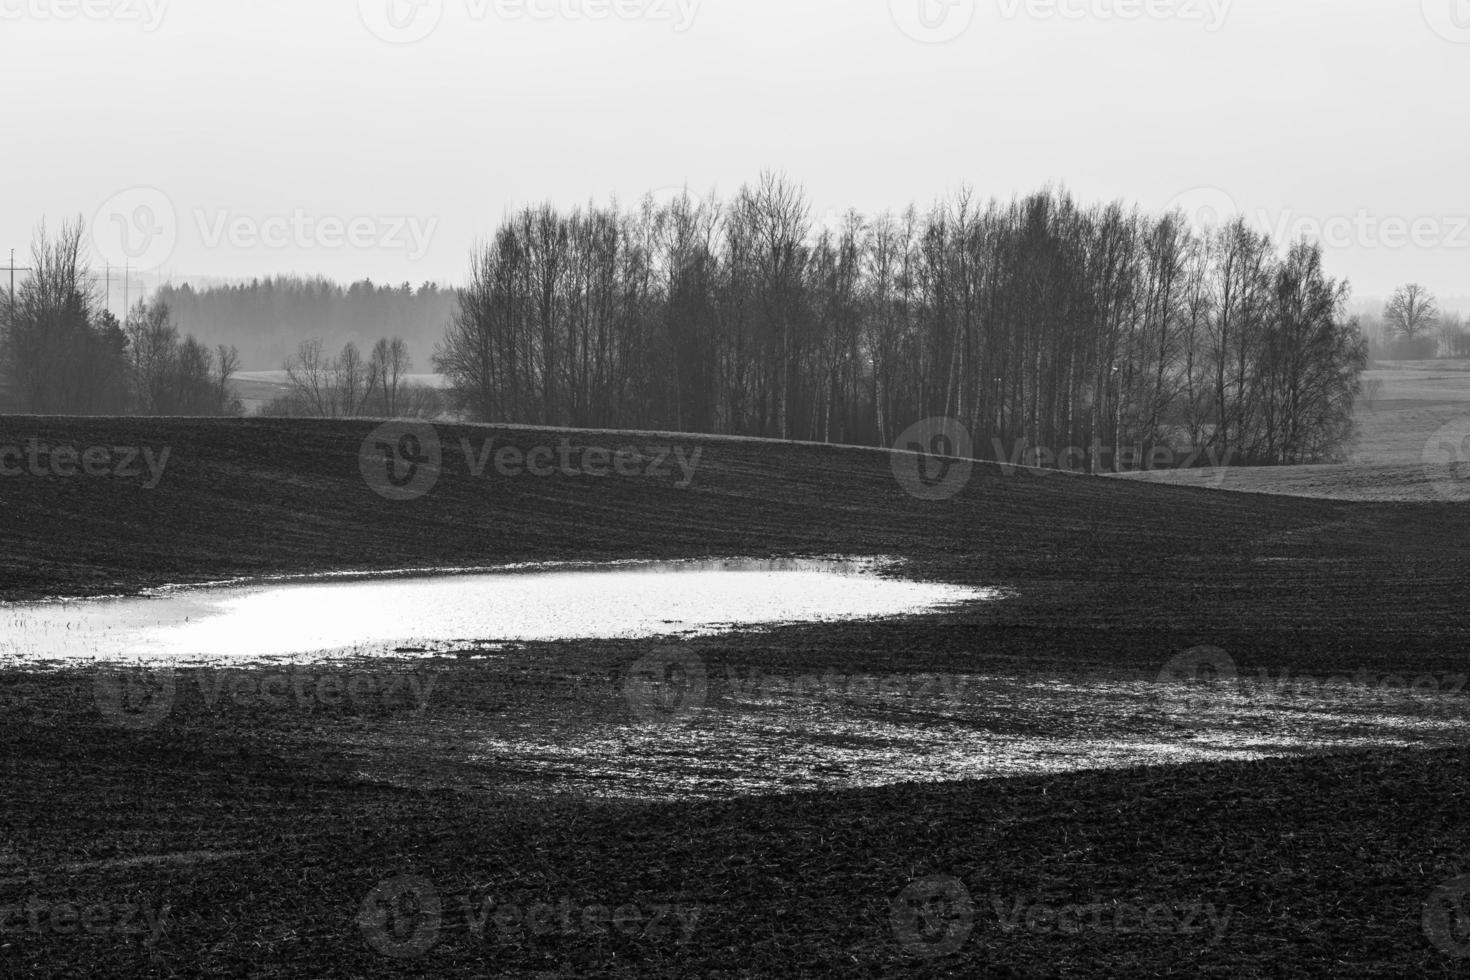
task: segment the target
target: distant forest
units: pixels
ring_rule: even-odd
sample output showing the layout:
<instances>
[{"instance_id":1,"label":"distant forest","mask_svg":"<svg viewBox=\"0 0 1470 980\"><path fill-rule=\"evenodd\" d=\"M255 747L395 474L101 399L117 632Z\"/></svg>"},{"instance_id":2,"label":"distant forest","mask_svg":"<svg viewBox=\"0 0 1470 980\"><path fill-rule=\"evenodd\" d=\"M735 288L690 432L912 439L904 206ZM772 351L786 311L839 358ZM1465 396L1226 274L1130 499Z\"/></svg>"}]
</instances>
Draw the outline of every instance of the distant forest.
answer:
<instances>
[{"instance_id":1,"label":"distant forest","mask_svg":"<svg viewBox=\"0 0 1470 980\"><path fill-rule=\"evenodd\" d=\"M420 370L428 370L435 345L455 312L456 290L427 282L416 289L407 283L394 286L361 281L345 286L320 278L278 277L255 280L245 284L196 289L187 284L162 286L152 297L166 306L179 327L207 345L228 344L238 349L242 371L280 370L305 337L320 341L325 349L336 352L351 343L366 352L381 337L401 337L407 345L409 357Z\"/></svg>"},{"instance_id":2,"label":"distant forest","mask_svg":"<svg viewBox=\"0 0 1470 980\"><path fill-rule=\"evenodd\" d=\"M1117 203L1086 206L1053 189L1003 203L960 193L930 208L869 216L850 211L836 227L816 227L802 188L767 173L726 200L690 196L631 207L527 208L508 216L493 237L472 250L468 283L459 288L335 284L321 279L277 278L212 288L165 287L119 322L102 308L88 274L79 223L33 244L33 271L0 316L0 408L43 413L229 414L240 410L230 379L239 371L288 369L292 394L271 410L285 414L457 416L492 422L687 431L887 446L918 420L948 416L969 428L981 458L1097 448L1090 465L1115 466L1119 450L1212 449L1242 464L1328 462L1345 454L1368 345L1357 322L1346 317L1348 286L1326 275L1318 245L1274 243L1240 219L1205 233L1192 228L1182 212L1151 216ZM1404 338L1428 338L1440 320L1431 296L1411 284L1384 311ZM443 402L407 382L408 373L432 368L449 379Z\"/></svg>"},{"instance_id":3,"label":"distant forest","mask_svg":"<svg viewBox=\"0 0 1470 980\"><path fill-rule=\"evenodd\" d=\"M1300 242L1283 252L1241 219L1205 235L1193 231L1181 212L1151 217L1117 204L1084 207L1062 192L1046 191L1004 204L961 194L928 210L866 217L852 211L839 228L815 229L803 190L770 173L726 202L692 197L628 210L528 208L508 218L493 239L474 251L471 280L435 361L463 410L481 420L559 425L681 430L889 446L911 423L946 416L970 428L980 457L1079 447L1212 447L1240 462L1293 463L1331 460L1346 451L1367 346L1356 323L1344 317L1348 287L1324 275L1320 248Z\"/></svg>"},{"instance_id":4,"label":"distant forest","mask_svg":"<svg viewBox=\"0 0 1470 980\"><path fill-rule=\"evenodd\" d=\"M130 308L121 322L106 308L87 263L84 228L79 219L51 235L42 225L32 245L30 266L12 301L7 293L0 302L0 411L63 415L217 416L240 414L245 408L236 391L235 376L243 370L288 370L291 393L269 406L275 414L354 414L441 413L436 401L407 379L414 362L413 347L403 336L372 333L384 324L412 327L424 358L454 309L456 292L435 287L377 287L365 282L343 288L322 280L289 279L259 280L243 286L194 290L188 286L166 287ZM341 354L326 356L324 343L341 343Z\"/></svg>"}]
</instances>

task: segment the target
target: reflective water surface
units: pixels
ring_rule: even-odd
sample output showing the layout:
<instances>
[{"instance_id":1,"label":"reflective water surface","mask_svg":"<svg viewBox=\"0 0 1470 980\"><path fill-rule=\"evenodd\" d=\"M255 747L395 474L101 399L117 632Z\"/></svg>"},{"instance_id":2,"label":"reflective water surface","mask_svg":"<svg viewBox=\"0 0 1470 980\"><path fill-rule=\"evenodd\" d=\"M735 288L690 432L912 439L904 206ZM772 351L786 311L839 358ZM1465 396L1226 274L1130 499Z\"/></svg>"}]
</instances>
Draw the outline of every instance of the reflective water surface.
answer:
<instances>
[{"instance_id":1,"label":"reflective water surface","mask_svg":"<svg viewBox=\"0 0 1470 980\"><path fill-rule=\"evenodd\" d=\"M221 696L242 665L268 660L287 665L258 672L292 679L274 686L255 676L250 687L272 711L315 713L316 676L352 677L366 671L368 685L336 683L335 690L367 691L364 705L348 699L348 711L374 709L373 691L398 691L368 725L283 727L276 737L334 741L357 774L397 785L539 795L567 793L627 799L714 798L1176 763L1241 760L1377 747L1424 748L1463 743L1470 728L1470 696L1444 680L1432 691L1288 684L1246 677L1200 686L1133 674L846 674L839 663L799 678L718 665L702 641L651 644L637 665L576 659L567 648L528 648L515 641L696 636L781 623L914 614L1000 595L993 590L903 580L892 561L829 559L616 564L313 578L168 589L138 598L0 605L0 661L25 665L117 663L124 682L99 676L99 707L108 708L113 693L159 689L166 700L158 722L203 696L207 714L228 723L236 695ZM427 661L420 676L400 657L384 665L418 684L394 687L357 656L455 651L456 676ZM494 693L489 710L474 697L461 704L446 688L457 681ZM268 691L306 692L276 705ZM168 668L204 663L203 672Z\"/></svg>"},{"instance_id":2,"label":"reflective water surface","mask_svg":"<svg viewBox=\"0 0 1470 980\"><path fill-rule=\"evenodd\" d=\"M424 751L421 773L410 773L401 755L384 755L376 766L364 752L364 770L397 783L483 785L653 800L759 795L1197 762L1242 761L1370 748L1431 748L1463 744L1470 721L1470 698L1455 694L1387 695L1359 690L1314 694L1282 694L1247 686L1203 689L1121 677L1025 678L977 674L893 684L882 678L846 678L832 686L765 685L714 674L709 677L709 698L682 719L601 721L550 731L533 716L499 720L494 730L456 729L450 719L405 715L400 734Z\"/></svg>"},{"instance_id":3,"label":"reflective water surface","mask_svg":"<svg viewBox=\"0 0 1470 980\"><path fill-rule=\"evenodd\" d=\"M622 638L707 634L745 627L924 613L950 604L993 597L993 591L881 576L882 560L792 559L618 564L595 566L514 568L465 574L321 578L162 591L143 597L0 605L0 660L29 662L82 660L190 663L278 658L304 660L433 648L458 642Z\"/></svg>"}]
</instances>

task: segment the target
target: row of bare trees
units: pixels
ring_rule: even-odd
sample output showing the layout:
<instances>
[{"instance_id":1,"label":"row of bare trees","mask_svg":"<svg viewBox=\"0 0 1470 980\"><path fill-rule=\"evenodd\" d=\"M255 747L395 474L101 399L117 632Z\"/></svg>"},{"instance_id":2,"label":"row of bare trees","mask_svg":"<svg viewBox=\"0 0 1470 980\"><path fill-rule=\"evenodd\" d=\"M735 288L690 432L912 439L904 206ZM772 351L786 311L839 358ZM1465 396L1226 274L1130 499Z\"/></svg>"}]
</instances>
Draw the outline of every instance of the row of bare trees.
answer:
<instances>
[{"instance_id":1,"label":"row of bare trees","mask_svg":"<svg viewBox=\"0 0 1470 980\"><path fill-rule=\"evenodd\" d=\"M222 345L214 352L190 336L182 336L164 302L141 302L130 311L125 325L103 307L86 260L82 222L65 224L53 239L42 226L32 246L31 270L12 299L7 294L0 306L0 408L36 414L224 415L241 411L228 382L238 366L238 354Z\"/></svg>"},{"instance_id":2,"label":"row of bare trees","mask_svg":"<svg viewBox=\"0 0 1470 980\"><path fill-rule=\"evenodd\" d=\"M557 211L545 206L517 212L473 255L470 282L435 358L460 406L478 419L560 425L671 429L886 446L914 421L934 416L956 417L974 432L982 456L1035 447L1212 447L1261 464L1333 459L1349 444L1353 403L1367 354L1358 331L1342 314L1348 288L1324 276L1319 248L1297 243L1284 253L1240 220L1207 234L1193 232L1181 214L1146 216L1116 204L1082 208L1066 193L1047 191L1008 203L979 202L964 192L922 214L915 209L868 219L855 212L816 230L803 191L777 175L767 174L726 202L684 195L667 204Z\"/></svg>"},{"instance_id":3,"label":"row of bare trees","mask_svg":"<svg viewBox=\"0 0 1470 980\"><path fill-rule=\"evenodd\" d=\"M220 345L213 352L190 335L181 336L167 304L157 299L138 303L130 313L126 327L128 368L132 381L133 411L143 415L162 416L239 415L242 407L229 382L238 369L239 357L236 348Z\"/></svg>"},{"instance_id":4,"label":"row of bare trees","mask_svg":"<svg viewBox=\"0 0 1470 980\"><path fill-rule=\"evenodd\" d=\"M263 414L326 418L349 417L435 417L443 412L443 398L436 389L420 383L409 383L412 361L403 338L379 338L365 360L356 344L349 341L335 358L327 355L319 337L305 340L284 364L289 393L264 407Z\"/></svg>"}]
</instances>

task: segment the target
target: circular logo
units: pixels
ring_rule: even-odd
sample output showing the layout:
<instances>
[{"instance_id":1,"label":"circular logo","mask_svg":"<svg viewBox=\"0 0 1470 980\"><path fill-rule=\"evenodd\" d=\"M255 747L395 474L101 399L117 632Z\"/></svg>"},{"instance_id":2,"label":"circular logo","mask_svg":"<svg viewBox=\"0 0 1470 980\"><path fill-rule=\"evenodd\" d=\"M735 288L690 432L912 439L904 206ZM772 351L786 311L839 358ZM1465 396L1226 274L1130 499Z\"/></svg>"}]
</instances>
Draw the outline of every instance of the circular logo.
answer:
<instances>
[{"instance_id":1,"label":"circular logo","mask_svg":"<svg viewBox=\"0 0 1470 980\"><path fill-rule=\"evenodd\" d=\"M411 44L425 39L437 29L444 15L444 0L358 0L359 17L370 32L380 39L392 44Z\"/></svg>"},{"instance_id":2,"label":"circular logo","mask_svg":"<svg viewBox=\"0 0 1470 980\"><path fill-rule=\"evenodd\" d=\"M1470 417L1455 420L1443 426L1427 441L1422 456L1425 477L1436 494L1446 500L1463 502L1470 499Z\"/></svg>"},{"instance_id":3,"label":"circular logo","mask_svg":"<svg viewBox=\"0 0 1470 980\"><path fill-rule=\"evenodd\" d=\"M853 226L849 219L854 213L835 209L828 209L818 212L814 211L809 217L810 227L808 234L813 243L820 240L823 235L828 235L834 243L840 242L844 234Z\"/></svg>"},{"instance_id":4,"label":"circular logo","mask_svg":"<svg viewBox=\"0 0 1470 980\"><path fill-rule=\"evenodd\" d=\"M94 700L103 718L113 726L135 731L150 730L160 724L172 711L177 691L177 681L173 669L126 669L110 668L99 671L94 680Z\"/></svg>"},{"instance_id":5,"label":"circular logo","mask_svg":"<svg viewBox=\"0 0 1470 980\"><path fill-rule=\"evenodd\" d=\"M955 496L968 484L973 474L973 442L967 429L955 419L939 417L919 422L904 432L896 442L891 460L894 475L907 492L918 499L929 501L942 501Z\"/></svg>"},{"instance_id":6,"label":"circular logo","mask_svg":"<svg viewBox=\"0 0 1470 980\"><path fill-rule=\"evenodd\" d=\"M1236 664L1232 657L1220 647L1200 646L1181 653L1166 664L1158 676L1159 683L1168 685L1183 693L1182 702L1172 696L1170 700L1177 714L1176 721L1188 726L1200 727L1207 723L1206 717L1196 713L1218 698L1223 688L1234 683L1237 676Z\"/></svg>"},{"instance_id":7,"label":"circular logo","mask_svg":"<svg viewBox=\"0 0 1470 980\"><path fill-rule=\"evenodd\" d=\"M704 663L693 651L683 647L666 647L646 656L633 665L624 684L624 696L633 715L643 722L677 722L687 720L705 706L708 696L708 677Z\"/></svg>"},{"instance_id":8,"label":"circular logo","mask_svg":"<svg viewBox=\"0 0 1470 980\"><path fill-rule=\"evenodd\" d=\"M367 944L380 954L395 959L413 959L426 953L437 943L443 924L442 903L436 888L430 880L417 876L401 876L378 884L364 900L359 910L358 925Z\"/></svg>"},{"instance_id":9,"label":"circular logo","mask_svg":"<svg viewBox=\"0 0 1470 980\"><path fill-rule=\"evenodd\" d=\"M686 186L667 186L656 189L646 194L642 202L650 208L650 215L654 221L661 221L671 233L676 233L687 221L697 224L700 211L706 206L704 198L692 191ZM694 269L694 264L701 261L700 253L693 249L678 249L675 254L676 270L680 273Z\"/></svg>"},{"instance_id":10,"label":"circular logo","mask_svg":"<svg viewBox=\"0 0 1470 980\"><path fill-rule=\"evenodd\" d=\"M384 424L373 431L363 442L359 454L360 471L368 487L386 499L399 502L416 500L428 494L437 483L442 469L442 447L435 427L429 423L404 421Z\"/></svg>"},{"instance_id":11,"label":"circular logo","mask_svg":"<svg viewBox=\"0 0 1470 980\"><path fill-rule=\"evenodd\" d=\"M1220 188L1212 187L1199 187L1184 192L1174 197L1165 207L1166 214L1178 210L1183 211L1185 220L1192 233L1199 238L1209 238L1239 215L1240 209L1232 197Z\"/></svg>"},{"instance_id":12,"label":"circular logo","mask_svg":"<svg viewBox=\"0 0 1470 980\"><path fill-rule=\"evenodd\" d=\"M958 952L969 938L974 928L974 907L968 891L960 880L947 876L932 876L910 884L893 902L891 908L891 925L894 936L908 955L923 958L943 957Z\"/></svg>"},{"instance_id":13,"label":"circular logo","mask_svg":"<svg viewBox=\"0 0 1470 980\"><path fill-rule=\"evenodd\" d=\"M656 189L644 196L651 204L655 214L680 206L686 201L688 210L692 214L705 205L702 196L689 189L687 185L675 186L670 185Z\"/></svg>"},{"instance_id":14,"label":"circular logo","mask_svg":"<svg viewBox=\"0 0 1470 980\"><path fill-rule=\"evenodd\" d=\"M1169 661L1161 671L1158 678L1161 683L1196 685L1201 684L1229 683L1235 680L1237 673L1236 665L1232 657L1223 649L1211 646L1198 646L1178 655Z\"/></svg>"},{"instance_id":15,"label":"circular logo","mask_svg":"<svg viewBox=\"0 0 1470 980\"><path fill-rule=\"evenodd\" d=\"M1448 882L1436 889L1425 903L1422 918L1423 931L1432 944L1442 952L1453 957L1464 958L1470 957L1470 907L1467 903L1467 898L1470 894L1470 874Z\"/></svg>"},{"instance_id":16,"label":"circular logo","mask_svg":"<svg viewBox=\"0 0 1470 980\"><path fill-rule=\"evenodd\" d=\"M97 209L92 222L93 243L100 257L112 266L143 270L153 269L163 265L171 256L178 241L178 224L176 210L170 198L160 190L150 187L135 187L113 195Z\"/></svg>"},{"instance_id":17,"label":"circular logo","mask_svg":"<svg viewBox=\"0 0 1470 980\"><path fill-rule=\"evenodd\" d=\"M1436 34L1448 41L1464 44L1470 43L1470 0L1422 0L1422 11L1425 21Z\"/></svg>"},{"instance_id":18,"label":"circular logo","mask_svg":"<svg viewBox=\"0 0 1470 980\"><path fill-rule=\"evenodd\" d=\"M893 21L905 35L918 42L928 44L940 44L955 40L969 29L976 15L976 0L890 0L890 10Z\"/></svg>"}]
</instances>

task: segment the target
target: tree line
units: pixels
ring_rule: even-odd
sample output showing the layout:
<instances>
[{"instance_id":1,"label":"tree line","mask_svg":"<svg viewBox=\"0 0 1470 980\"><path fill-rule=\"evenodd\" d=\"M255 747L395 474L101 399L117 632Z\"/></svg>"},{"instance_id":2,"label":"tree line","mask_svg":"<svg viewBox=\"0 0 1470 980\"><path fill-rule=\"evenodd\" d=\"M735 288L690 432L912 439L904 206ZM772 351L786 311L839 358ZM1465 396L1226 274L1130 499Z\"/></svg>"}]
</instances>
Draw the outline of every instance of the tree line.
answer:
<instances>
[{"instance_id":1,"label":"tree line","mask_svg":"<svg viewBox=\"0 0 1470 980\"><path fill-rule=\"evenodd\" d=\"M645 199L639 207L525 208L507 218L491 239L473 249L469 281L434 359L458 407L476 419L566 426L661 429L887 446L912 423L937 415L957 419L974 433L978 455L1012 457L1038 447L1211 447L1243 463L1282 464L1332 460L1347 450L1366 346L1356 323L1343 316L1349 287L1325 275L1320 247L1298 242L1281 251L1241 219L1209 232L1191 230L1182 212L1151 217L1117 203L1084 207L1063 191L1047 190L1005 203L960 193L922 213L914 207L869 218L850 210L836 228L815 228L804 191L770 172L726 201L684 194L667 204ZM1091 452L1094 469L1115 464Z\"/></svg>"},{"instance_id":2,"label":"tree line","mask_svg":"<svg viewBox=\"0 0 1470 980\"><path fill-rule=\"evenodd\" d=\"M339 350L349 342L366 351L381 337L402 337L410 356L420 363L427 363L434 345L452 315L456 300L456 290L427 282L415 288L409 284L381 285L365 280L345 285L317 277L284 276L255 279L247 283L197 288L189 284L163 286L154 294L206 342L226 342L239 347L243 371L277 370L287 358L298 353L298 344L304 336L320 337L328 350Z\"/></svg>"},{"instance_id":3,"label":"tree line","mask_svg":"<svg viewBox=\"0 0 1470 980\"><path fill-rule=\"evenodd\" d=\"M1389 360L1425 360L1441 357L1461 358L1470 357L1470 332L1460 314L1442 312L1435 296L1421 284L1410 283L1398 288L1384 307L1381 316L1369 316L1364 327L1370 342L1370 355L1376 359Z\"/></svg>"},{"instance_id":4,"label":"tree line","mask_svg":"<svg viewBox=\"0 0 1470 980\"><path fill-rule=\"evenodd\" d=\"M8 292L0 303L0 406L8 411L38 414L228 415L241 412L229 381L239 365L238 351L222 344L212 350L191 335L182 335L167 305L156 299L137 303L122 324L103 305L87 266L82 222L66 223L53 238L41 227L31 247L31 271L12 297Z\"/></svg>"},{"instance_id":5,"label":"tree line","mask_svg":"<svg viewBox=\"0 0 1470 980\"><path fill-rule=\"evenodd\" d=\"M398 337L378 339L365 360L355 342L349 341L335 357L328 354L320 337L301 341L296 353L284 362L288 393L261 407L264 415L327 418L349 417L434 418L444 412L443 398L437 388L408 379L413 363L404 339Z\"/></svg>"}]
</instances>

